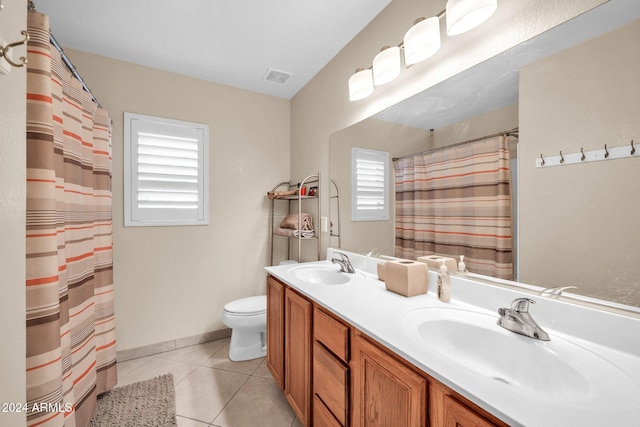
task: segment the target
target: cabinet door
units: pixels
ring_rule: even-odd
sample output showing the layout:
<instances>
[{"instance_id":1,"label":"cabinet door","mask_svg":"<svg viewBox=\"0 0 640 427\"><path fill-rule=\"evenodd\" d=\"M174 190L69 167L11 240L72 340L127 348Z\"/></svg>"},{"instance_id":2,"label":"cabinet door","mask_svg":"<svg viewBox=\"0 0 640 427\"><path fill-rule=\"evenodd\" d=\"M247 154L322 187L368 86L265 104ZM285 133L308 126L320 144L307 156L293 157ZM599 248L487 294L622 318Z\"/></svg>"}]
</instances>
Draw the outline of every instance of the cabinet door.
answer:
<instances>
[{"instance_id":1,"label":"cabinet door","mask_svg":"<svg viewBox=\"0 0 640 427\"><path fill-rule=\"evenodd\" d=\"M322 401L340 423L343 426L347 425L348 395L348 368L316 341L313 346L313 384L314 396Z\"/></svg>"},{"instance_id":2,"label":"cabinet door","mask_svg":"<svg viewBox=\"0 0 640 427\"><path fill-rule=\"evenodd\" d=\"M285 295L285 395L300 421L306 426L311 426L311 401L312 397L311 388L311 332L312 306L311 302L290 289L286 288Z\"/></svg>"},{"instance_id":3,"label":"cabinet door","mask_svg":"<svg viewBox=\"0 0 640 427\"><path fill-rule=\"evenodd\" d=\"M267 365L279 387L284 391L284 329L285 309L284 303L285 289L284 285L271 276L267 276Z\"/></svg>"},{"instance_id":4,"label":"cabinet door","mask_svg":"<svg viewBox=\"0 0 640 427\"><path fill-rule=\"evenodd\" d=\"M388 351L379 347L357 333L353 342L352 374L353 382L353 426L380 427L388 426L401 427L413 427L426 426L427 404L427 380L391 355Z\"/></svg>"},{"instance_id":5,"label":"cabinet door","mask_svg":"<svg viewBox=\"0 0 640 427\"><path fill-rule=\"evenodd\" d=\"M431 379L429 387L430 391L429 400L431 427L506 427L507 425L480 408L475 407L472 403L437 381Z\"/></svg>"}]
</instances>

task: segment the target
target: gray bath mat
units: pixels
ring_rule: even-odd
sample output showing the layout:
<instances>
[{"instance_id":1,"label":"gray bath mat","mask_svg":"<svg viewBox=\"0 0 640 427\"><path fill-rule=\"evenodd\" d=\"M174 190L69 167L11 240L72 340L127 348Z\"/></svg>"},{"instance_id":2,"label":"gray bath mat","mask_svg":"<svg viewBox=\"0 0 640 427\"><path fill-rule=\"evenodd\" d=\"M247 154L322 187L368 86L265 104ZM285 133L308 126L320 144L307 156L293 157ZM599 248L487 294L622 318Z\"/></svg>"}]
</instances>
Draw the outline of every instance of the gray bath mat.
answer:
<instances>
[{"instance_id":1,"label":"gray bath mat","mask_svg":"<svg viewBox=\"0 0 640 427\"><path fill-rule=\"evenodd\" d=\"M175 392L172 374L168 374L148 380L116 388L102 394L98 398L96 413L91 421L90 426L95 427L147 427L173 427L177 426L175 410Z\"/></svg>"}]
</instances>

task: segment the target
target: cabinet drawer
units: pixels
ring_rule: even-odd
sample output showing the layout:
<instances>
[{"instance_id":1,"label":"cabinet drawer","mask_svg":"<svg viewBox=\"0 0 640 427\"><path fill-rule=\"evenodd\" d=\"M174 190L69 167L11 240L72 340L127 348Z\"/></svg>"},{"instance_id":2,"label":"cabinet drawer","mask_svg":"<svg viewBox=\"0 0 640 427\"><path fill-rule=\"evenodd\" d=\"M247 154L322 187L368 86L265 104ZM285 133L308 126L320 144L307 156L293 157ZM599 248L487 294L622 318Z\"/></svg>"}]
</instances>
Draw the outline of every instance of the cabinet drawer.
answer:
<instances>
[{"instance_id":1,"label":"cabinet drawer","mask_svg":"<svg viewBox=\"0 0 640 427\"><path fill-rule=\"evenodd\" d=\"M331 412L342 425L346 425L348 403L348 369L322 346L318 342L314 342L313 359L313 373L314 381L313 385L314 395L320 398Z\"/></svg>"},{"instance_id":2,"label":"cabinet drawer","mask_svg":"<svg viewBox=\"0 0 640 427\"><path fill-rule=\"evenodd\" d=\"M313 417L314 427L344 427L332 414L329 410L324 404L318 397L319 396L314 396L313 407Z\"/></svg>"},{"instance_id":3,"label":"cabinet drawer","mask_svg":"<svg viewBox=\"0 0 640 427\"><path fill-rule=\"evenodd\" d=\"M344 362L348 364L349 358L349 327L316 307L314 313L314 340L320 342Z\"/></svg>"}]
</instances>

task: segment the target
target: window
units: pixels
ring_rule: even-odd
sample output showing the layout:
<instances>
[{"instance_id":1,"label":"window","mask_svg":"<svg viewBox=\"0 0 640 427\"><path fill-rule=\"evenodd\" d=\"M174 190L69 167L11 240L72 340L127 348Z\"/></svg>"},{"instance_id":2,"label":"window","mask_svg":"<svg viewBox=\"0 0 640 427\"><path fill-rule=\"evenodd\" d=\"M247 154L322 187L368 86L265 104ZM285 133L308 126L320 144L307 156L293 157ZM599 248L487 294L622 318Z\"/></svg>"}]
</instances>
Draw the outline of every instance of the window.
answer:
<instances>
[{"instance_id":1,"label":"window","mask_svg":"<svg viewBox=\"0 0 640 427\"><path fill-rule=\"evenodd\" d=\"M208 225L208 126L199 124L129 113L125 113L124 157L125 163L125 226Z\"/></svg>"},{"instance_id":2,"label":"window","mask_svg":"<svg viewBox=\"0 0 640 427\"><path fill-rule=\"evenodd\" d=\"M389 220L389 154L386 152L352 147L352 221L366 221Z\"/></svg>"}]
</instances>

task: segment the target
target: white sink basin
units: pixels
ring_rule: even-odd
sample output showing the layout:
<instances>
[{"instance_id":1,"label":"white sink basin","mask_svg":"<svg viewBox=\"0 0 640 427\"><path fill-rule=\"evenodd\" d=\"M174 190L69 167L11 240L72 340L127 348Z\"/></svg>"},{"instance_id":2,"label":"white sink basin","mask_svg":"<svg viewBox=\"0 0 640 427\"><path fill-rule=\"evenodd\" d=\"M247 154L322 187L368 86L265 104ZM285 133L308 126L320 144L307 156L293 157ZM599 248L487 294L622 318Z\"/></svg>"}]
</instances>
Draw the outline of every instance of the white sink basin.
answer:
<instances>
[{"instance_id":1,"label":"white sink basin","mask_svg":"<svg viewBox=\"0 0 640 427\"><path fill-rule=\"evenodd\" d=\"M640 394L640 385L629 375L617 366L576 343L549 333L551 341L545 342L522 336L506 330L495 323L499 314L492 315L460 309L436 308L424 308L407 313L403 319L403 330L414 340L428 347L428 351L444 363L451 363L462 369L488 380L495 381L498 387L507 387L514 393L532 394L536 396L566 402L587 404L595 399L605 398L616 405L628 404Z\"/></svg>"},{"instance_id":2,"label":"white sink basin","mask_svg":"<svg viewBox=\"0 0 640 427\"><path fill-rule=\"evenodd\" d=\"M329 265L313 265L294 267L289 271L296 279L314 284L335 285L345 284L351 281L355 276L355 274L350 274L339 271L339 265L327 264Z\"/></svg>"}]
</instances>

